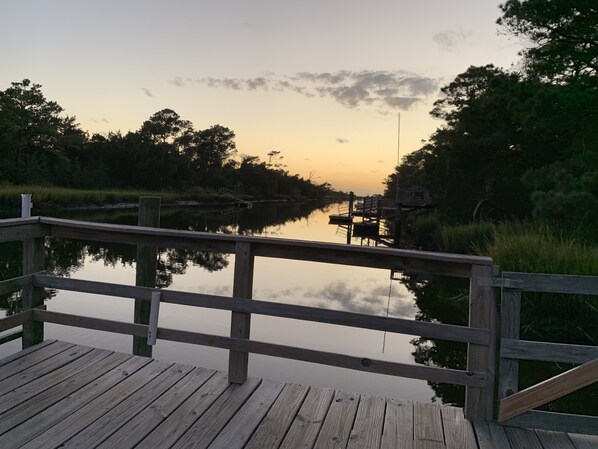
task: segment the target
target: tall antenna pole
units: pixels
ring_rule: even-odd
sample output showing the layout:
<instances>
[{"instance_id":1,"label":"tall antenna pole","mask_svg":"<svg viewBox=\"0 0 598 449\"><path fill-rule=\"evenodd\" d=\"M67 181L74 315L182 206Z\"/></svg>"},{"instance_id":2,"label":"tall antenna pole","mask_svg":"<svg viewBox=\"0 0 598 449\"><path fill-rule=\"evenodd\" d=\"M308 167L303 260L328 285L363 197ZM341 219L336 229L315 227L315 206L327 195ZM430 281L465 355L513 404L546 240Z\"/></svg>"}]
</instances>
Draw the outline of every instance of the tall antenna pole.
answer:
<instances>
[{"instance_id":1,"label":"tall antenna pole","mask_svg":"<svg viewBox=\"0 0 598 449\"><path fill-rule=\"evenodd\" d=\"M398 113L397 127L397 152L396 185L396 200L398 204L398 198L399 180L399 176L398 167L400 163L400 122L401 116L400 118L400 113Z\"/></svg>"}]
</instances>

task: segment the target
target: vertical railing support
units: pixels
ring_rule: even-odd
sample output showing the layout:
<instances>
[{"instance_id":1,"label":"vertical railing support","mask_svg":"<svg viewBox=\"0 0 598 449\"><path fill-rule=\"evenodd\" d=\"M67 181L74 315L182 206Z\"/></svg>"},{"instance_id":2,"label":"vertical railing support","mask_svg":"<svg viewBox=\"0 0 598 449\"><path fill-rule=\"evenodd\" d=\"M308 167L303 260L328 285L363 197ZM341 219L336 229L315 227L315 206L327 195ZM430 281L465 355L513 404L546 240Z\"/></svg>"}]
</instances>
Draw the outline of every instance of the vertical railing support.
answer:
<instances>
[{"instance_id":1,"label":"vertical railing support","mask_svg":"<svg viewBox=\"0 0 598 449\"><path fill-rule=\"evenodd\" d=\"M22 264L22 269L23 275L34 273L45 270L45 256L44 237L29 239L23 241ZM32 322L23 324L23 330L22 345L23 349L42 342L44 338L44 326L43 322ZM44 304L44 292L43 288L35 287L31 284L24 286L22 293L22 310L26 310L41 306ZM21 206L22 218L30 218L32 205L31 198L31 194L23 194L21 197Z\"/></svg>"},{"instance_id":2,"label":"vertical railing support","mask_svg":"<svg viewBox=\"0 0 598 449\"><path fill-rule=\"evenodd\" d=\"M501 330L500 334L501 339L520 339L520 327L521 291L503 288L501 295L501 305L500 322ZM518 392L518 385L519 361L515 359L507 359L499 358L499 373L498 394L499 400Z\"/></svg>"},{"instance_id":3,"label":"vertical railing support","mask_svg":"<svg viewBox=\"0 0 598 449\"><path fill-rule=\"evenodd\" d=\"M494 411L494 380L495 376L497 311L493 285L493 266L473 265L471 271L469 305L469 327L487 329L490 334L490 345L468 344L467 359L467 370L471 372L484 372L486 376L486 388L472 387L466 387L465 406L465 417L470 420L492 420Z\"/></svg>"},{"instance_id":4,"label":"vertical railing support","mask_svg":"<svg viewBox=\"0 0 598 449\"><path fill-rule=\"evenodd\" d=\"M136 286L155 287L156 281L157 253L157 248L152 246L137 245L136 272ZM139 197L139 206L138 225L146 227L159 227L160 223L160 197L148 197ZM148 325L150 316L151 302L135 299L134 314L134 323ZM134 336L133 339L133 354L144 356L151 357L152 353L152 346L147 344L147 338Z\"/></svg>"},{"instance_id":5,"label":"vertical railing support","mask_svg":"<svg viewBox=\"0 0 598 449\"><path fill-rule=\"evenodd\" d=\"M254 257L252 251L251 244L247 242L236 242L234 274L233 297L252 299L254 264ZM247 379L248 367L248 352L230 350L229 359L228 378L230 383L243 383ZM232 312L231 321L231 332L230 334L232 338L249 339L250 335L250 331L251 313Z\"/></svg>"}]
</instances>

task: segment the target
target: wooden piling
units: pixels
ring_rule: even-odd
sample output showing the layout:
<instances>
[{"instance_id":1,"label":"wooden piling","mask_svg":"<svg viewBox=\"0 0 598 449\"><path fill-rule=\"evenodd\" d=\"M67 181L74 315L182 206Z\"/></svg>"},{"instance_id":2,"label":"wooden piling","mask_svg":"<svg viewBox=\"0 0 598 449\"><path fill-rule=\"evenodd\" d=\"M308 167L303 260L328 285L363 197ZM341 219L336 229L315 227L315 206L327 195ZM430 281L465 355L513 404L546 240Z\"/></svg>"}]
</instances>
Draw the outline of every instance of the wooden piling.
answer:
<instances>
[{"instance_id":1,"label":"wooden piling","mask_svg":"<svg viewBox=\"0 0 598 449\"><path fill-rule=\"evenodd\" d=\"M136 286L150 287L154 288L156 285L157 249L155 246L137 245L136 272ZM149 227L154 227L156 228L160 226L160 197L152 197L148 196L139 198L139 205L138 226ZM134 323L149 325L149 321L151 305L149 301L144 301L139 299L135 299L134 314ZM133 336L133 354L150 357L152 356L152 346L147 345L147 337L143 337Z\"/></svg>"},{"instance_id":2,"label":"wooden piling","mask_svg":"<svg viewBox=\"0 0 598 449\"><path fill-rule=\"evenodd\" d=\"M39 272L45 270L45 258L44 237L23 240L22 253L22 271L23 275ZM43 322L31 322L23 324L22 348L24 349L42 342L44 338L44 327ZM44 289L29 284L23 287L22 296L22 310L26 310L37 307L42 306L44 302ZM21 201L22 218L27 218L31 217L31 194L22 194Z\"/></svg>"}]
</instances>

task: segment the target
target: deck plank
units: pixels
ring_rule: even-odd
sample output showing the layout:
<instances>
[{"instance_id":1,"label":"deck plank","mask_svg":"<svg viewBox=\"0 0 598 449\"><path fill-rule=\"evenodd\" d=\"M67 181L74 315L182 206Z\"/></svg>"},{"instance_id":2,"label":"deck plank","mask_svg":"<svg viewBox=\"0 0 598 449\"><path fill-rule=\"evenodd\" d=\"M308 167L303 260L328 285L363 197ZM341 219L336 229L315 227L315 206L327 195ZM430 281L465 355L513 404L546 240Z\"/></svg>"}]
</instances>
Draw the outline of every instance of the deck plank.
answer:
<instances>
[{"instance_id":1,"label":"deck plank","mask_svg":"<svg viewBox=\"0 0 598 449\"><path fill-rule=\"evenodd\" d=\"M536 434L544 448L545 449L575 449L574 445L567 434L562 432L549 431L543 430L536 430Z\"/></svg>"},{"instance_id":2,"label":"deck plank","mask_svg":"<svg viewBox=\"0 0 598 449\"><path fill-rule=\"evenodd\" d=\"M347 447L349 449L362 449L377 448L380 446L383 430L386 402L384 398L365 395L361 395L360 401L352 431L351 431Z\"/></svg>"},{"instance_id":3,"label":"deck plank","mask_svg":"<svg viewBox=\"0 0 598 449\"><path fill-rule=\"evenodd\" d=\"M223 373L179 364L160 362L145 358L58 342L50 342L0 360L0 375L6 367L11 374L0 381L0 390L5 392L0 401L0 448L127 449L137 448L275 449L315 448L384 449L598 449L598 437L540 430L500 426L496 423L470 422L464 418L462 409L434 404L406 403L396 400L260 379L249 379L244 385L230 385Z\"/></svg>"},{"instance_id":4,"label":"deck plank","mask_svg":"<svg viewBox=\"0 0 598 449\"><path fill-rule=\"evenodd\" d=\"M259 386L247 401L235 415L209 446L209 449L243 449L260 423L272 406L284 387L284 383L267 380L263 380Z\"/></svg>"},{"instance_id":5,"label":"deck plank","mask_svg":"<svg viewBox=\"0 0 598 449\"><path fill-rule=\"evenodd\" d=\"M479 447L479 449L512 449L505 431L503 427L494 422L475 421L473 425Z\"/></svg>"},{"instance_id":6,"label":"deck plank","mask_svg":"<svg viewBox=\"0 0 598 449\"><path fill-rule=\"evenodd\" d=\"M195 368L192 372L176 384L166 393L110 436L97 447L100 449L125 449L132 448L149 434L152 430L156 428L174 412L185 401L211 379L214 380L215 371L201 368Z\"/></svg>"},{"instance_id":7,"label":"deck plank","mask_svg":"<svg viewBox=\"0 0 598 449\"><path fill-rule=\"evenodd\" d=\"M56 343L43 347L29 353L22 357L18 357L4 365L0 371L0 380L4 381L6 379L10 377L42 362L47 359L51 358L60 353L76 345L71 343L57 342Z\"/></svg>"},{"instance_id":8,"label":"deck plank","mask_svg":"<svg viewBox=\"0 0 598 449\"><path fill-rule=\"evenodd\" d=\"M576 449L598 449L598 436L596 435L568 434Z\"/></svg>"},{"instance_id":9,"label":"deck plank","mask_svg":"<svg viewBox=\"0 0 598 449\"><path fill-rule=\"evenodd\" d=\"M86 354L92 352L94 348L82 346L74 346L63 352L43 361L0 382L0 395L4 395L16 389L44 376L49 375L58 369L67 365Z\"/></svg>"},{"instance_id":10,"label":"deck plank","mask_svg":"<svg viewBox=\"0 0 598 449\"><path fill-rule=\"evenodd\" d=\"M444 406L441 409L442 422L443 424L445 442L447 449L477 449L477 445L475 435L471 423L465 419L462 409L456 407Z\"/></svg>"},{"instance_id":11,"label":"deck plank","mask_svg":"<svg viewBox=\"0 0 598 449\"><path fill-rule=\"evenodd\" d=\"M0 368L16 360L24 357L29 354L39 350L53 344L58 341L53 339L49 339L35 345L29 347L18 352L8 355L0 360Z\"/></svg>"},{"instance_id":12,"label":"deck plank","mask_svg":"<svg viewBox=\"0 0 598 449\"><path fill-rule=\"evenodd\" d=\"M135 447L140 449L143 448L151 449L156 448L169 448L220 398L230 385L225 374L219 373L211 377L205 384L191 395L166 419L150 433Z\"/></svg>"},{"instance_id":13,"label":"deck plank","mask_svg":"<svg viewBox=\"0 0 598 449\"><path fill-rule=\"evenodd\" d=\"M52 404L51 400L58 401L65 395L68 388L77 379L70 379L74 376L83 376L93 365L94 373L106 367L104 372L110 369L110 361L104 360L111 355L111 351L95 349L71 363L47 375L34 380L27 384L13 390L4 396L0 404L0 414L10 411L10 418L14 417L22 409L26 409L30 415L34 409L39 411ZM0 424L0 433L6 430L4 420ZM18 404L27 403L19 409Z\"/></svg>"},{"instance_id":14,"label":"deck plank","mask_svg":"<svg viewBox=\"0 0 598 449\"><path fill-rule=\"evenodd\" d=\"M505 431L512 447L518 449L543 449L542 445L534 431L526 428L506 427Z\"/></svg>"},{"instance_id":15,"label":"deck plank","mask_svg":"<svg viewBox=\"0 0 598 449\"><path fill-rule=\"evenodd\" d=\"M309 386L294 384L287 384L245 447L247 449L278 448L283 440L293 421L309 390Z\"/></svg>"},{"instance_id":16,"label":"deck plank","mask_svg":"<svg viewBox=\"0 0 598 449\"><path fill-rule=\"evenodd\" d=\"M414 449L433 448L445 448L441 412L441 408L434 404L414 403Z\"/></svg>"},{"instance_id":17,"label":"deck plank","mask_svg":"<svg viewBox=\"0 0 598 449\"><path fill-rule=\"evenodd\" d=\"M334 397L322 426L314 447L317 449L338 449L346 447L352 428L360 400L359 394L336 391Z\"/></svg>"},{"instance_id":18,"label":"deck plank","mask_svg":"<svg viewBox=\"0 0 598 449\"><path fill-rule=\"evenodd\" d=\"M331 389L311 387L309 392L281 445L281 449L287 449L304 448L308 449L313 447L329 408L335 392Z\"/></svg>"},{"instance_id":19,"label":"deck plank","mask_svg":"<svg viewBox=\"0 0 598 449\"><path fill-rule=\"evenodd\" d=\"M173 365L143 386L127 399L116 406L96 420L91 423L71 439L61 444L60 448L94 448L116 431L155 400L165 393L179 381L191 372L193 367L181 364Z\"/></svg>"},{"instance_id":20,"label":"deck plank","mask_svg":"<svg viewBox=\"0 0 598 449\"><path fill-rule=\"evenodd\" d=\"M413 403L400 401L392 399L387 399L386 410L384 421L384 427L381 444L381 449L413 449L414 445L414 430Z\"/></svg>"},{"instance_id":21,"label":"deck plank","mask_svg":"<svg viewBox=\"0 0 598 449\"><path fill-rule=\"evenodd\" d=\"M29 419L0 437L0 447L5 448L19 447L54 426L75 411L137 371L151 361L140 357L134 357L103 375L98 379L73 393L39 413L34 414Z\"/></svg>"},{"instance_id":22,"label":"deck plank","mask_svg":"<svg viewBox=\"0 0 598 449\"><path fill-rule=\"evenodd\" d=\"M210 408L208 413L203 414L182 436L171 449L183 449L187 448L202 449L207 448L238 410L239 410L260 384L261 380L254 378L249 378L242 384L231 384L225 391L213 404Z\"/></svg>"},{"instance_id":23,"label":"deck plank","mask_svg":"<svg viewBox=\"0 0 598 449\"><path fill-rule=\"evenodd\" d=\"M148 449L169 448L215 403L230 386L225 375L220 373L211 378L198 390L193 394L173 413L150 433L135 447L140 449L144 448Z\"/></svg>"},{"instance_id":24,"label":"deck plank","mask_svg":"<svg viewBox=\"0 0 598 449\"><path fill-rule=\"evenodd\" d=\"M130 398L133 394L172 366L171 362L150 361L148 364L122 380L104 393L90 401L88 401L71 414L24 445L22 449L47 449L56 447L89 425L126 399Z\"/></svg>"}]
</instances>

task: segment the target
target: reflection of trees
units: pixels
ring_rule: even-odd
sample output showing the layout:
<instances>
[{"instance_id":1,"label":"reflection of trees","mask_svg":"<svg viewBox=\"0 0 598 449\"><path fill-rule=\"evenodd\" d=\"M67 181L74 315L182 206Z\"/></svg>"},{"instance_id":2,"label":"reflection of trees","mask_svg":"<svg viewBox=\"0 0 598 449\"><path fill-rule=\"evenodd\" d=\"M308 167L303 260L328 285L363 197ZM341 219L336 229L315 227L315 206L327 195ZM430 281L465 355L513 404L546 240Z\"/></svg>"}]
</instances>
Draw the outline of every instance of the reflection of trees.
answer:
<instances>
[{"instance_id":1,"label":"reflection of trees","mask_svg":"<svg viewBox=\"0 0 598 449\"><path fill-rule=\"evenodd\" d=\"M208 210L196 208L163 208L161 215L162 227L166 228L208 232L231 233L235 231L245 234L261 233L268 226L279 225L304 218L317 209L323 207L323 203L312 202L308 203L286 205L274 204L261 205L249 210L230 209L226 210ZM83 266L86 257L110 267L126 266L133 267L136 261L136 247L132 245L109 243L86 242L78 240L55 238L46 238L46 269L48 273L58 276L69 276ZM159 248L158 253L156 284L158 288L165 288L172 284L174 275L184 275L189 266L199 266L209 272L220 271L228 266L228 254L223 253ZM22 275L22 245L20 241L0 244L0 279L8 279ZM121 211L110 210L87 212L79 211L63 212L69 218L133 225L137 224L137 211ZM18 312L21 306L21 294L17 293L0 296L0 309L4 309L8 315ZM55 295L55 291L46 290L46 300Z\"/></svg>"},{"instance_id":2,"label":"reflection of trees","mask_svg":"<svg viewBox=\"0 0 598 449\"><path fill-rule=\"evenodd\" d=\"M462 325L468 325L468 280L437 276L433 276L423 279L417 275L404 275L403 281L409 291L413 293L419 311L416 316L416 320L449 324ZM421 337L411 340L415 347L413 355L416 362L429 366L436 366L462 370L466 369L466 344L450 341L431 339ZM464 404L464 386L428 382L443 403L461 406Z\"/></svg>"}]
</instances>

